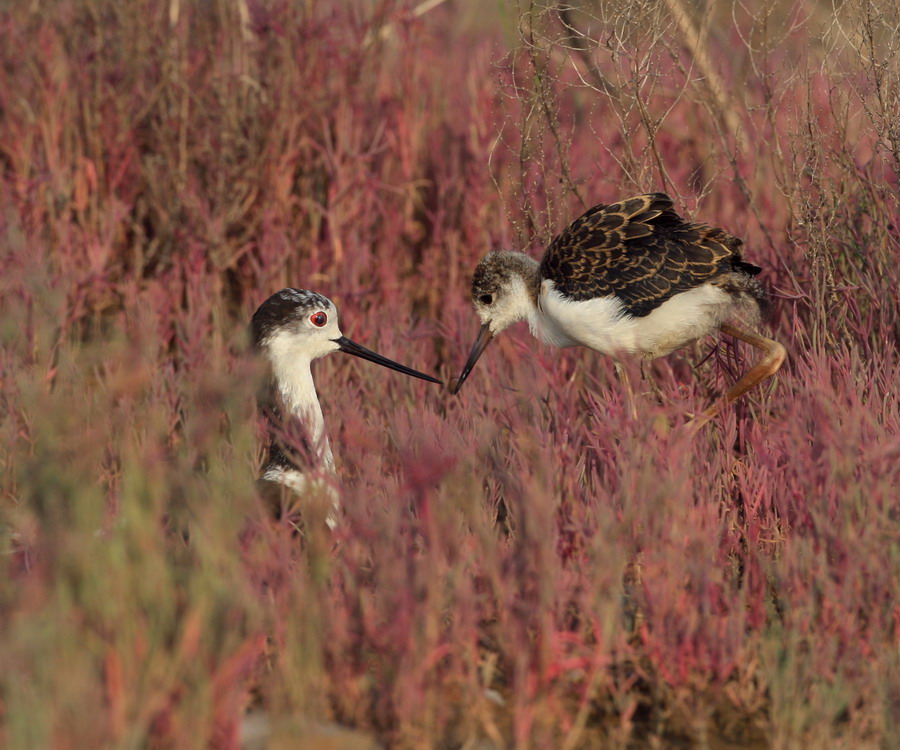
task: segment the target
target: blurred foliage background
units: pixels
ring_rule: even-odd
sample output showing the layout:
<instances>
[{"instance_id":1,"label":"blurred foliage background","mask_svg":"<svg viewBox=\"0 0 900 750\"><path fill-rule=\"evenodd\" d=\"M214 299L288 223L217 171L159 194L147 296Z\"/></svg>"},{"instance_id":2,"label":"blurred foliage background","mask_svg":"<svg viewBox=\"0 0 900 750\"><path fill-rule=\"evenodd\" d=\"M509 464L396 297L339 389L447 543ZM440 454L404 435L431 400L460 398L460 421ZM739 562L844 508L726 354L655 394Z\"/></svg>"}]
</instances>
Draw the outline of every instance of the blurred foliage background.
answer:
<instances>
[{"instance_id":1,"label":"blurred foliage background","mask_svg":"<svg viewBox=\"0 0 900 750\"><path fill-rule=\"evenodd\" d=\"M900 726L898 431L900 100L900 12L891 0L706 2L686 0L570 3L376 0L351 2L24 0L0 8L0 542L0 744L7 747L247 747L247 717L264 717L270 744L308 742L329 721L396 748L608 747L887 748ZM631 420L609 360L589 352L544 350L524 332L499 340L459 397L337 357L316 364L316 376L341 474L345 519L334 536L270 521L252 491L262 454L252 401L261 367L246 355L246 324L257 304L283 285L315 289L338 303L347 335L420 369L456 375L477 326L468 301L468 274L485 251L503 246L537 253L556 232L588 206L655 189L670 193L683 213L740 235L774 293L773 335L789 348L789 360L773 387L749 396L691 443L676 427L731 380L746 354L712 341L653 364L653 377L666 398L642 395L640 419Z\"/></svg>"}]
</instances>

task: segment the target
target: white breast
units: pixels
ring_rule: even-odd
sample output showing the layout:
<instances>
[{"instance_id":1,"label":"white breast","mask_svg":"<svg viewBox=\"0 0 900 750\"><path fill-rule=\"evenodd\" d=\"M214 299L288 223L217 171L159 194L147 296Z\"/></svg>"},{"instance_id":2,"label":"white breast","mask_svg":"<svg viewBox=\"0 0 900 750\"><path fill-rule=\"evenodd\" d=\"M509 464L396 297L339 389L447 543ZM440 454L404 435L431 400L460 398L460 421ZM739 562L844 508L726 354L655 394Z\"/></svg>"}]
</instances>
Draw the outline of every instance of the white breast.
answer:
<instances>
[{"instance_id":1,"label":"white breast","mask_svg":"<svg viewBox=\"0 0 900 750\"><path fill-rule=\"evenodd\" d=\"M583 345L610 355L635 354L648 358L663 356L716 330L730 315L733 305L732 297L714 285L706 284L676 295L643 317L634 317L624 312L621 302L613 296L578 302L570 301L557 291L552 281L544 280L541 287L540 300L541 313L538 314L534 332L547 343L559 346Z\"/></svg>"}]
</instances>

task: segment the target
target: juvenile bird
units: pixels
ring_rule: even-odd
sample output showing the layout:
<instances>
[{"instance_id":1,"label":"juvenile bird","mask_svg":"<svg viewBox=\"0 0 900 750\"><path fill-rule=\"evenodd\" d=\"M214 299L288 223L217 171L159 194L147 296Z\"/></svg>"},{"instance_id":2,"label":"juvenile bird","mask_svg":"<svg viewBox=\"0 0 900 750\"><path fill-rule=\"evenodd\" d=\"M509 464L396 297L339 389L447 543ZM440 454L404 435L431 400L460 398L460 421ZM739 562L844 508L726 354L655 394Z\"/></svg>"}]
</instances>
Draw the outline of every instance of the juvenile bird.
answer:
<instances>
[{"instance_id":1,"label":"juvenile bird","mask_svg":"<svg viewBox=\"0 0 900 750\"><path fill-rule=\"evenodd\" d=\"M620 360L631 355L646 360L663 356L719 330L748 343L764 352L762 358L728 390L723 403L731 403L762 380L773 375L783 363L786 351L780 343L753 332L768 305L768 295L755 277L761 269L743 260L740 249L743 242L721 229L684 221L675 211L671 199L663 193L652 193L589 209L552 240L540 262L521 252L491 252L478 263L472 278L471 297L482 324L465 366L450 388L457 394L491 339L516 321L527 321L534 336L555 347L585 346ZM724 404L719 401L692 421L695 429L711 419Z\"/></svg>"}]
</instances>

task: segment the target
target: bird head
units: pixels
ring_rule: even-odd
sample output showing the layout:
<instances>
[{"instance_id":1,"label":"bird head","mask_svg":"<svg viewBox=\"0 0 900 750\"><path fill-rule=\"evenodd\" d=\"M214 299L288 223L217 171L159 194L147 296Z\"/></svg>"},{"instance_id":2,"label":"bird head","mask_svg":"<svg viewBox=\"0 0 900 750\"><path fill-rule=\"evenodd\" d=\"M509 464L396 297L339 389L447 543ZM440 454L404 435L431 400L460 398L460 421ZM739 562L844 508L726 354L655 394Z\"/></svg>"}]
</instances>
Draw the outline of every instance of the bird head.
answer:
<instances>
[{"instance_id":1,"label":"bird head","mask_svg":"<svg viewBox=\"0 0 900 750\"><path fill-rule=\"evenodd\" d=\"M251 333L254 346L268 357L276 372L292 367L299 361L308 362L336 351L340 351L378 364L411 376L437 383L441 381L382 356L345 337L339 328L337 308L329 299L317 293L301 289L287 288L272 295L254 313L251 323Z\"/></svg>"},{"instance_id":2,"label":"bird head","mask_svg":"<svg viewBox=\"0 0 900 750\"><path fill-rule=\"evenodd\" d=\"M457 393L492 338L514 323L526 319L535 307L539 280L539 263L522 252L503 251L490 253L479 262L473 274L471 290L471 298L482 325L462 372L451 384L452 392Z\"/></svg>"}]
</instances>

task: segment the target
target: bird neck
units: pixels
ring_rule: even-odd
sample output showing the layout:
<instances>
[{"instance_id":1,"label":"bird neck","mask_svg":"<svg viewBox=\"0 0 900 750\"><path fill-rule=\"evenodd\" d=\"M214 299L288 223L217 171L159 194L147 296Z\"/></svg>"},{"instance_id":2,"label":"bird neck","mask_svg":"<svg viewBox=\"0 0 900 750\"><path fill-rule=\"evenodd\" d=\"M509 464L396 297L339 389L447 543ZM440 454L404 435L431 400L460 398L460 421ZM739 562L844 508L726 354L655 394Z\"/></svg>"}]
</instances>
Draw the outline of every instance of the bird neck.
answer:
<instances>
[{"instance_id":1,"label":"bird neck","mask_svg":"<svg viewBox=\"0 0 900 750\"><path fill-rule=\"evenodd\" d=\"M327 471L333 471L334 465L333 456L328 439L324 431L324 419L311 371L311 360L295 360L289 363L277 361L273 362L273 372L276 388L287 413L302 423L316 453L323 462Z\"/></svg>"},{"instance_id":2,"label":"bird neck","mask_svg":"<svg viewBox=\"0 0 900 750\"><path fill-rule=\"evenodd\" d=\"M530 308L536 308L541 283L540 270L540 263L529 255L521 252L510 253L510 263L514 277L517 276L521 279L523 286L522 292L530 302Z\"/></svg>"},{"instance_id":3,"label":"bird neck","mask_svg":"<svg viewBox=\"0 0 900 750\"><path fill-rule=\"evenodd\" d=\"M538 262L526 254L519 252L509 252L507 262L510 271L509 286L503 306L494 312L498 324L497 329L501 330L518 321L526 320L533 334L540 328L540 312L538 304L538 296L540 288L540 267Z\"/></svg>"}]
</instances>

